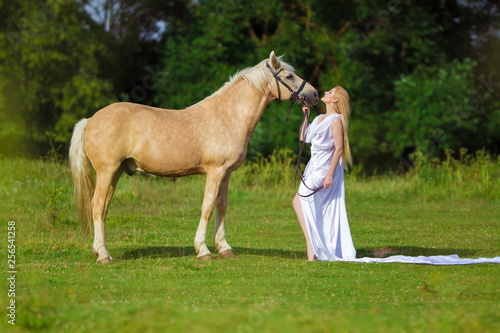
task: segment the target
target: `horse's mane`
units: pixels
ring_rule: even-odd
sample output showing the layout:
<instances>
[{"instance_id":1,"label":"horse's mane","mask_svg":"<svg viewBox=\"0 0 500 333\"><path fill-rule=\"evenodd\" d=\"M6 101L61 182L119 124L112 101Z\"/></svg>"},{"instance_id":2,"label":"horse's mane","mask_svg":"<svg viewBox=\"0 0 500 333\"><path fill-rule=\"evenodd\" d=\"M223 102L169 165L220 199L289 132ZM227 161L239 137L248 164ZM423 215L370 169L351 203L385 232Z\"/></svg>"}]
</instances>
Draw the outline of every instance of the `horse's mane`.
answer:
<instances>
[{"instance_id":1,"label":"horse's mane","mask_svg":"<svg viewBox=\"0 0 500 333\"><path fill-rule=\"evenodd\" d=\"M246 68L235 73L230 79L230 80L223 85L220 90L225 86L230 84L235 81L243 77L246 78L251 86L256 89L263 94L267 93L266 89L269 83L269 71L265 64L269 61L267 59L260 62L260 63L253 67ZM295 69L287 63L281 60L283 56L279 56L278 58L282 67L294 73Z\"/></svg>"},{"instance_id":2,"label":"horse's mane","mask_svg":"<svg viewBox=\"0 0 500 333\"><path fill-rule=\"evenodd\" d=\"M221 86L221 88L216 91L212 94L201 101L189 107L190 108L221 92L224 88L242 78L245 78L253 88L257 89L260 93L267 94L267 87L271 78L270 73L268 69L265 64L269 60L265 59L255 66L246 68L238 71L230 77L228 81ZM281 60L283 56L279 56L280 65L291 72L295 73L295 69L287 63Z\"/></svg>"}]
</instances>

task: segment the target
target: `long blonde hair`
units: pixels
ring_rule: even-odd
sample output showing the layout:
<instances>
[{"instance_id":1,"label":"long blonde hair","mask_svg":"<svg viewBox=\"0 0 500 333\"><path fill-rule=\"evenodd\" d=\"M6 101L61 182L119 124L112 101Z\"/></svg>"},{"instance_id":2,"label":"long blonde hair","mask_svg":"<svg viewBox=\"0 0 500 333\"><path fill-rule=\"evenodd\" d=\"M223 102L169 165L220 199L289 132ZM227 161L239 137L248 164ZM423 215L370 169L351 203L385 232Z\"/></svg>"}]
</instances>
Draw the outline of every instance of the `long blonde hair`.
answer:
<instances>
[{"instance_id":1,"label":"long blonde hair","mask_svg":"<svg viewBox=\"0 0 500 333\"><path fill-rule=\"evenodd\" d=\"M344 147L342 157L344 164L344 168L347 169L352 166L352 158L349 144L348 133L348 125L350 114L350 100L349 95L345 89L340 86L336 86L334 91L334 96L338 99L337 106L337 112L342 115L342 120L344 136L343 139L344 143Z\"/></svg>"}]
</instances>

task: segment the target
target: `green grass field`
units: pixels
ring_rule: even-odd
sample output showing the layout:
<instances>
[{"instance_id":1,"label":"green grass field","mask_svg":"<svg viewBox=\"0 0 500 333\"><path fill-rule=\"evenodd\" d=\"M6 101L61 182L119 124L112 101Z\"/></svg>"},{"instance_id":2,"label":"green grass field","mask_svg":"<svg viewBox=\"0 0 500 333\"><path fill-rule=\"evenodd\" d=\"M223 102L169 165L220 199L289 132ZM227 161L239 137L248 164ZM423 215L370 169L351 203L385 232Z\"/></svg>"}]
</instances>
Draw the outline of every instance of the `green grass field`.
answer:
<instances>
[{"instance_id":1,"label":"green grass field","mask_svg":"<svg viewBox=\"0 0 500 333\"><path fill-rule=\"evenodd\" d=\"M386 332L500 332L500 265L435 266L402 264L371 264L332 262L306 262L305 243L291 205L293 194L293 157L277 154L270 160L248 163L234 173L231 185L226 229L229 242L235 250L236 259L196 260L192 244L199 217L204 185L204 175L173 180L144 176L122 177L108 215L107 225L109 250L116 262L104 265L97 265L91 251L92 238L82 234L75 209L68 166L46 161L2 159L0 181L3 270L1 302L4 313L0 328L4 332ZM412 255L458 254L463 257L491 257L500 255L500 211L499 164L484 156L477 156L470 160L424 161L411 174L365 178L352 173L346 179L347 204L352 234L359 256L389 253ZM16 220L16 326L8 325L7 222Z\"/></svg>"}]
</instances>

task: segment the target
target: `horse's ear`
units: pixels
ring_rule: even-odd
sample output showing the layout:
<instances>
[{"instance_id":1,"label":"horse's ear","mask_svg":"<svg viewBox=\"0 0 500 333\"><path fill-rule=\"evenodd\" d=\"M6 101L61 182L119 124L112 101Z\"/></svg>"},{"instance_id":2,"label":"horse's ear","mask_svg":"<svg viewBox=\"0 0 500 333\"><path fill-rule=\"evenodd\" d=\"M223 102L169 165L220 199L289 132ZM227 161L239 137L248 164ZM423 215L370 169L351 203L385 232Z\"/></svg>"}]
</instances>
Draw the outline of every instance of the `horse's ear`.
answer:
<instances>
[{"instance_id":1,"label":"horse's ear","mask_svg":"<svg viewBox=\"0 0 500 333\"><path fill-rule=\"evenodd\" d=\"M271 51L269 59L269 64L270 62L271 66L274 70L278 70L280 66L280 62L278 58L275 55L274 51Z\"/></svg>"}]
</instances>

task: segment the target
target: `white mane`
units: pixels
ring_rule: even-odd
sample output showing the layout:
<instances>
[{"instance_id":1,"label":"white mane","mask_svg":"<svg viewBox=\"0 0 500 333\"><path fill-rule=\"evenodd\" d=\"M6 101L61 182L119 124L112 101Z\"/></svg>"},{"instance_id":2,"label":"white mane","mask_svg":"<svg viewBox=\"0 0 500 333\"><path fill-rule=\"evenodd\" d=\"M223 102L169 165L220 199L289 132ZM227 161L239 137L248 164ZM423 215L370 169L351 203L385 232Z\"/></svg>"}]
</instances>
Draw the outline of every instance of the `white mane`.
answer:
<instances>
[{"instance_id":1,"label":"white mane","mask_svg":"<svg viewBox=\"0 0 500 333\"><path fill-rule=\"evenodd\" d=\"M239 71L232 76L229 81L222 86L221 89L225 86L243 77L247 79L251 86L256 89L262 93L267 93L266 89L269 83L271 77L269 76L270 72L266 65L267 59L262 61L254 67L250 67ZM280 65L291 72L295 73L295 69L287 63L281 60L282 56L278 57L280 61Z\"/></svg>"},{"instance_id":2,"label":"white mane","mask_svg":"<svg viewBox=\"0 0 500 333\"><path fill-rule=\"evenodd\" d=\"M189 107L190 108L196 105L217 94L227 86L236 81L242 78L246 78L250 85L261 93L266 94L267 92L267 88L272 77L270 72L266 65L269 59L265 59L255 66L246 68L238 71L230 77L229 81L225 83L216 91L212 94L201 101ZM295 73L295 69L287 63L281 60L282 56L279 56L280 65L291 72Z\"/></svg>"}]
</instances>

